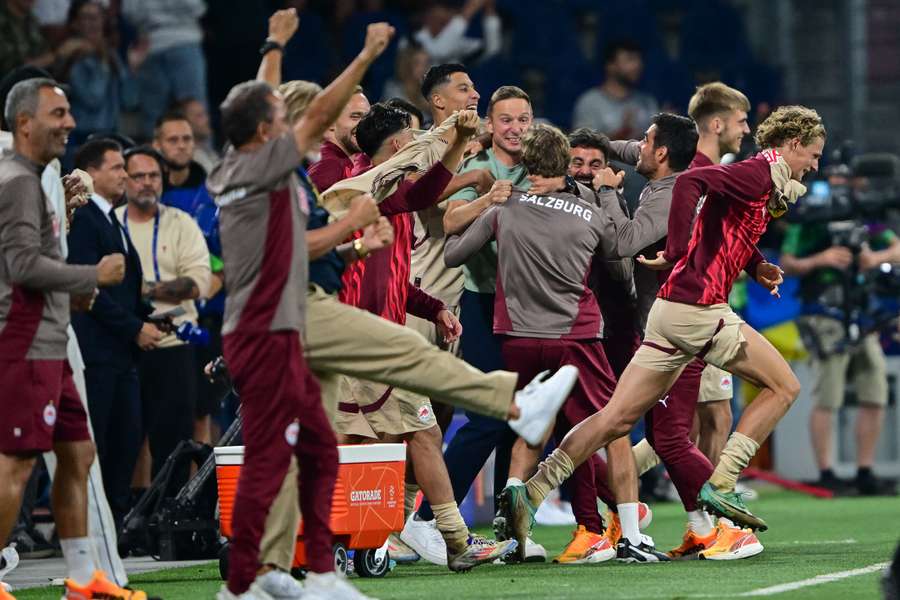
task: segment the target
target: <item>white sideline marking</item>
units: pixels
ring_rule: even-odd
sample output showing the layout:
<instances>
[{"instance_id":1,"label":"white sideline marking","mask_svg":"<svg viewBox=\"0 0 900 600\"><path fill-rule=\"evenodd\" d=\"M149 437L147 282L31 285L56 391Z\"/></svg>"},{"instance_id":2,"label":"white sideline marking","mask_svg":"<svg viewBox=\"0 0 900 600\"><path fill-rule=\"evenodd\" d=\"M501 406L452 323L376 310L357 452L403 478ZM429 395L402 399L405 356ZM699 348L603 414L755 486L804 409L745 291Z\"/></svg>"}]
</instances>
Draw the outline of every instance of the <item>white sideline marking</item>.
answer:
<instances>
[{"instance_id":1,"label":"white sideline marking","mask_svg":"<svg viewBox=\"0 0 900 600\"><path fill-rule=\"evenodd\" d=\"M832 545L855 544L859 543L858 540L851 538L840 540L799 540L767 543L766 546L777 546L800 545Z\"/></svg>"},{"instance_id":2,"label":"white sideline marking","mask_svg":"<svg viewBox=\"0 0 900 600\"><path fill-rule=\"evenodd\" d=\"M856 569L820 575L812 578L758 589L738 594L736 595L741 597L764 596L768 596L803 588L841 580L848 578L867 574L881 570L888 566L889 562L883 562Z\"/></svg>"}]
</instances>

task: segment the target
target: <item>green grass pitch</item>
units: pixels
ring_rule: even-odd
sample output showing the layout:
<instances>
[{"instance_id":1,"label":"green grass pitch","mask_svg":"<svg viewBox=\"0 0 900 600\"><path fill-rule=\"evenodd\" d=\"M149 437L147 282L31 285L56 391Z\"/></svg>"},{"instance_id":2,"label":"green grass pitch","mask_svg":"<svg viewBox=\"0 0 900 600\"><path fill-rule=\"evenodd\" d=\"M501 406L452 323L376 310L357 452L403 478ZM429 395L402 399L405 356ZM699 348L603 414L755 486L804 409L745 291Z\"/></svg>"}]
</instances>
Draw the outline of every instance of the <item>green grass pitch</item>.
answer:
<instances>
[{"instance_id":1,"label":"green grass pitch","mask_svg":"<svg viewBox=\"0 0 900 600\"><path fill-rule=\"evenodd\" d=\"M550 563L515 566L485 565L466 574L453 574L443 568L420 563L400 566L381 580L352 578L362 591L380 599L440 600L520 598L632 600L642 599L717 598L756 596L812 600L880 599L880 571L774 594L758 592L764 588L888 562L900 536L900 498L864 498L821 500L786 492L766 492L751 508L768 521L771 530L759 535L766 552L748 560L723 562L689 561L652 565L620 565L613 561L599 565L561 566ZM134 577L133 584L166 600L212 599L221 584L215 562L206 567L168 570ZM648 531L662 550L679 544L685 522L679 506L671 503L654 506L654 519ZM569 527L537 527L533 538L545 545L551 556L561 550L570 538ZM59 589L46 588L17 592L19 600L59 599Z\"/></svg>"}]
</instances>

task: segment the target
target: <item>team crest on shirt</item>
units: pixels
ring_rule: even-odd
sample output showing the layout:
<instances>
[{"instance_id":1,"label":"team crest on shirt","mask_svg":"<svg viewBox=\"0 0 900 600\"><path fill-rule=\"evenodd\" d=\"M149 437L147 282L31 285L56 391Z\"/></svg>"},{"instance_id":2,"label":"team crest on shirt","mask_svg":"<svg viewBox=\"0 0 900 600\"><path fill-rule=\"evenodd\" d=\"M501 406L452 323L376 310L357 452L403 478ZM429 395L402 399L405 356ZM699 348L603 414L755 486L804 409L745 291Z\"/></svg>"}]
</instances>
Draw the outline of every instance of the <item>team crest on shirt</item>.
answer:
<instances>
[{"instance_id":1,"label":"team crest on shirt","mask_svg":"<svg viewBox=\"0 0 900 600\"><path fill-rule=\"evenodd\" d=\"M57 418L57 409L52 403L48 403L48 405L44 408L43 413L43 420L47 426L52 427L55 425Z\"/></svg>"},{"instance_id":2,"label":"team crest on shirt","mask_svg":"<svg viewBox=\"0 0 900 600\"><path fill-rule=\"evenodd\" d=\"M724 391L730 391L732 388L732 377L729 375L723 375L720 381L720 388Z\"/></svg>"},{"instance_id":3,"label":"team crest on shirt","mask_svg":"<svg viewBox=\"0 0 900 600\"><path fill-rule=\"evenodd\" d=\"M299 434L300 426L298 420L295 419L293 422L288 425L286 429L284 434L286 442L293 447L297 444Z\"/></svg>"},{"instance_id":4,"label":"team crest on shirt","mask_svg":"<svg viewBox=\"0 0 900 600\"><path fill-rule=\"evenodd\" d=\"M420 422L424 423L428 423L432 418L432 412L429 406L423 404L418 410L417 416Z\"/></svg>"},{"instance_id":5,"label":"team crest on shirt","mask_svg":"<svg viewBox=\"0 0 900 600\"><path fill-rule=\"evenodd\" d=\"M658 401L664 408L668 408L668 407L667 403L669 399L669 394L667 394Z\"/></svg>"}]
</instances>

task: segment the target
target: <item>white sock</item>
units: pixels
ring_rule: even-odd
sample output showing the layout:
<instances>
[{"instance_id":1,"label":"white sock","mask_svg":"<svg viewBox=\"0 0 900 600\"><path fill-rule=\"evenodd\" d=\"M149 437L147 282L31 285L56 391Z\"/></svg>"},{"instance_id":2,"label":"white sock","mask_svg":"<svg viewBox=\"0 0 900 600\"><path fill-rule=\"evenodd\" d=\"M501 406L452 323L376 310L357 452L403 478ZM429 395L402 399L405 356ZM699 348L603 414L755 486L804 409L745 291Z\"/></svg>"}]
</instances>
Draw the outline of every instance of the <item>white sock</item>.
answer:
<instances>
[{"instance_id":1,"label":"white sock","mask_svg":"<svg viewBox=\"0 0 900 600\"><path fill-rule=\"evenodd\" d=\"M710 534L714 528L712 517L705 511L701 510L687 511L688 522L689 528L696 534L704 537Z\"/></svg>"},{"instance_id":2,"label":"white sock","mask_svg":"<svg viewBox=\"0 0 900 600\"><path fill-rule=\"evenodd\" d=\"M631 544L636 545L640 544L641 538L639 528L639 519L638 515L639 503L625 503L623 504L617 504L617 509L622 529L622 535L629 540Z\"/></svg>"},{"instance_id":3,"label":"white sock","mask_svg":"<svg viewBox=\"0 0 900 600\"><path fill-rule=\"evenodd\" d=\"M76 583L80 585L87 585L92 580L94 572L97 568L93 550L93 545L90 538L86 537L76 538L60 539L60 543L67 568L68 577Z\"/></svg>"},{"instance_id":4,"label":"white sock","mask_svg":"<svg viewBox=\"0 0 900 600\"><path fill-rule=\"evenodd\" d=\"M506 483L506 487L515 486L521 486L525 484L519 479L520 478L511 477L509 477Z\"/></svg>"}]
</instances>

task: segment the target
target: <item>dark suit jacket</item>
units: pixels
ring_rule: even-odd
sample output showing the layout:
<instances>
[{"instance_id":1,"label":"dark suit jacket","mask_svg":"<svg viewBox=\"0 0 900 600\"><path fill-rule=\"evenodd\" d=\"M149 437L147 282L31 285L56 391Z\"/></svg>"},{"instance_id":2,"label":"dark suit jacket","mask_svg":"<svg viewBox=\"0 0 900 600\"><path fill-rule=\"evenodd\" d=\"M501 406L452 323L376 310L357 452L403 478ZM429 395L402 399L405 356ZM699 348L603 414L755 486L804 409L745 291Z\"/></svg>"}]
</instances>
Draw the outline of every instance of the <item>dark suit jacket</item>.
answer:
<instances>
[{"instance_id":1,"label":"dark suit jacket","mask_svg":"<svg viewBox=\"0 0 900 600\"><path fill-rule=\"evenodd\" d=\"M68 237L68 262L74 264L96 264L105 254L124 253L126 257L125 277L122 283L116 286L101 288L91 311L72 314L72 321L86 365L129 366L134 364L140 352L135 340L145 320L151 311L150 305L141 299L143 275L138 254L126 234L127 254L122 242L121 225L111 224L101 210L92 200L75 211Z\"/></svg>"}]
</instances>

